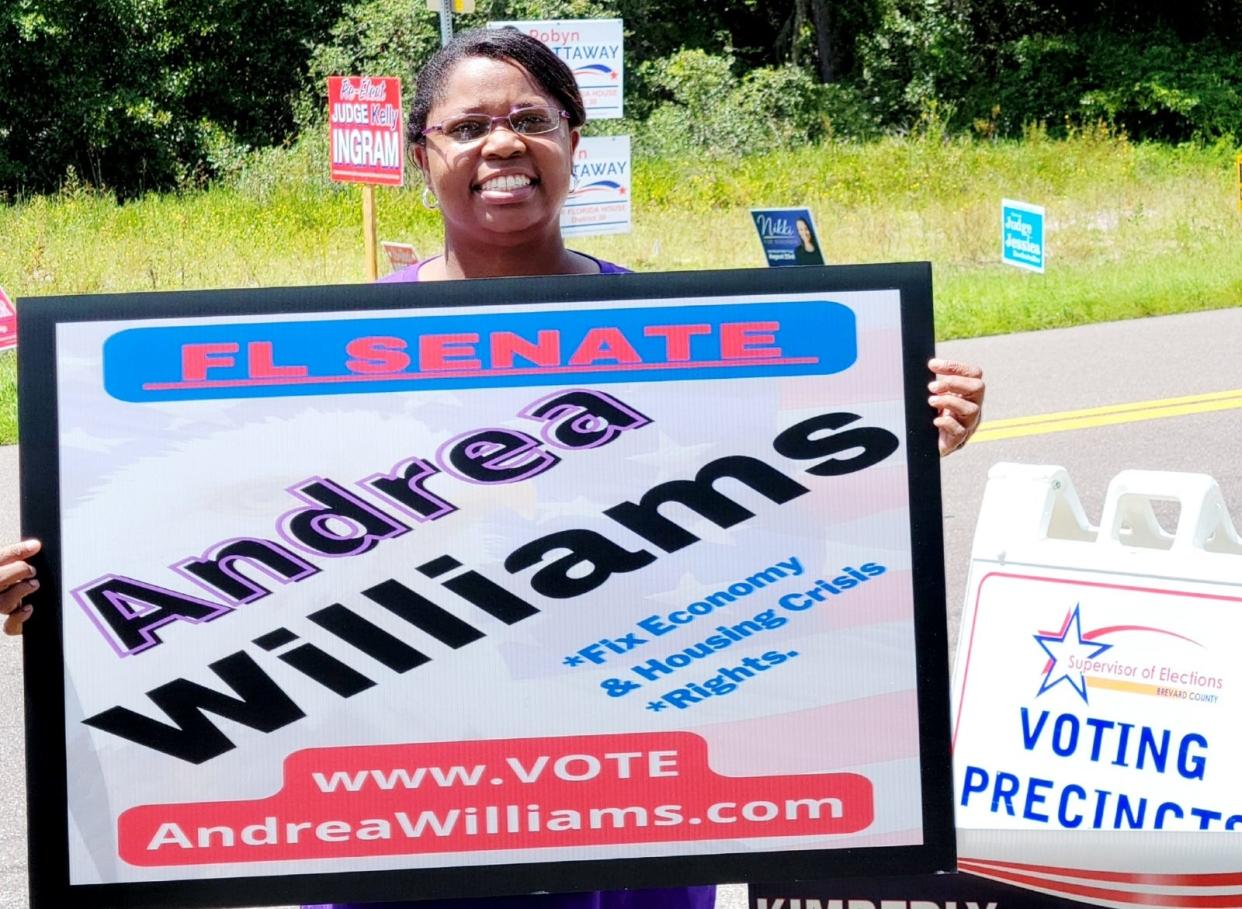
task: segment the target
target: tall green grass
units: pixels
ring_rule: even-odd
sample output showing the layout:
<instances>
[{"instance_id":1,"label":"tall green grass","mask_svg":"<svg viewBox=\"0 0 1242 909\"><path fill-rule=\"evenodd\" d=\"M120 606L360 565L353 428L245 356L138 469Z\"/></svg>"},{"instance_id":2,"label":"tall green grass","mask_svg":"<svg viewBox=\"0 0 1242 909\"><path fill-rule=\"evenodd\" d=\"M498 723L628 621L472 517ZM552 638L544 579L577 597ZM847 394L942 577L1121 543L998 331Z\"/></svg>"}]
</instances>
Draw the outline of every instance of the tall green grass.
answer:
<instances>
[{"instance_id":1,"label":"tall green grass","mask_svg":"<svg viewBox=\"0 0 1242 909\"><path fill-rule=\"evenodd\" d=\"M1033 130L1023 142L988 142L923 135L859 144L830 144L743 158L671 158L635 161L633 234L575 241L583 250L643 271L762 266L763 258L749 218L749 207L810 205L827 255L835 263L930 260L934 265L937 331L945 339L1242 304L1242 213L1237 210L1232 147L1138 145L1104 131L1086 131L1056 142ZM225 183L200 192L149 196L124 205L81 186L0 208L0 284L31 307L48 294L363 282L360 191L328 182L322 141L307 141L293 148L258 153ZM1033 275L999 265L999 200L1006 196L1048 208L1048 273ZM439 216L419 205L417 183L403 190L376 190L380 238L411 242L426 255L439 249ZM11 365L0 359L0 444L13 440Z\"/></svg>"}]
</instances>

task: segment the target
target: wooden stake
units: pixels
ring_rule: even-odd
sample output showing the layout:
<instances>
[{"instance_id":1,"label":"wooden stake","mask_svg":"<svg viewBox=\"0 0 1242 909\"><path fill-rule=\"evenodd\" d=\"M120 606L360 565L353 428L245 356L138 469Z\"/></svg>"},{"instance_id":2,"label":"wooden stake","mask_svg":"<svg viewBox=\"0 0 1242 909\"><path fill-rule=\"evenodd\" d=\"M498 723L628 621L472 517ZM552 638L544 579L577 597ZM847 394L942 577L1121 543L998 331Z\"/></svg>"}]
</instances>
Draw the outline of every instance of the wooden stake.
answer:
<instances>
[{"instance_id":1,"label":"wooden stake","mask_svg":"<svg viewBox=\"0 0 1242 909\"><path fill-rule=\"evenodd\" d=\"M374 186L370 184L362 184L362 206L364 241L364 252L367 278L370 283L378 279L377 247L377 227L375 211L375 201Z\"/></svg>"}]
</instances>

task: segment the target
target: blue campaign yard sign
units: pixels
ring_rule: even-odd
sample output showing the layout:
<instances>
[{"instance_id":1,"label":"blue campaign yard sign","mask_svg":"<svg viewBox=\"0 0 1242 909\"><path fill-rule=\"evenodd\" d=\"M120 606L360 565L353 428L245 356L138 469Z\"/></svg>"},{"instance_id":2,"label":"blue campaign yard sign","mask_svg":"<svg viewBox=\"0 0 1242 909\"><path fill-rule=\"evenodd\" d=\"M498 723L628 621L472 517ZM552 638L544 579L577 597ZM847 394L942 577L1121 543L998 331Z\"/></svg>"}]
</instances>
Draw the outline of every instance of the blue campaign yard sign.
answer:
<instances>
[{"instance_id":1,"label":"blue campaign yard sign","mask_svg":"<svg viewBox=\"0 0 1242 909\"><path fill-rule=\"evenodd\" d=\"M825 264L811 213L808 208L785 208L781 209L752 209L751 212L769 267L806 265L821 265Z\"/></svg>"},{"instance_id":2,"label":"blue campaign yard sign","mask_svg":"<svg viewBox=\"0 0 1242 909\"><path fill-rule=\"evenodd\" d=\"M1045 269L1045 211L1043 207L1003 198L1001 215L1002 237L1002 263L1042 273Z\"/></svg>"}]
</instances>

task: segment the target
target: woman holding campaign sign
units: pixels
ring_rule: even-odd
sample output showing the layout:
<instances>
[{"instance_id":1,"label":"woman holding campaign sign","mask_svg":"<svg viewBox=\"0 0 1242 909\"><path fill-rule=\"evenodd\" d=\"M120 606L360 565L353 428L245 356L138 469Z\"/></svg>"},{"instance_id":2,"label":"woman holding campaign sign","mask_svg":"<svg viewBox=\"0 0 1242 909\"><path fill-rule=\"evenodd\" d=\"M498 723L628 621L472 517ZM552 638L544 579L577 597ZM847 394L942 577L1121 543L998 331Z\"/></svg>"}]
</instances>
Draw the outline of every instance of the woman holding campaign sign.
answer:
<instances>
[{"instance_id":1,"label":"woman holding campaign sign","mask_svg":"<svg viewBox=\"0 0 1242 909\"><path fill-rule=\"evenodd\" d=\"M560 212L572 184L572 162L586 114L571 71L544 44L513 29L465 32L440 51L421 72L407 126L414 157L425 181L424 204L440 209L445 229L445 253L389 275L382 281L403 282L532 275L626 273L626 269L565 248L560 231ZM978 423L984 390L981 371L971 366L934 359L931 405L936 409L942 455L963 446ZM487 906L516 909L562 907L654 907L708 909L715 903L712 886L669 890L608 892L488 900Z\"/></svg>"},{"instance_id":2,"label":"woman holding campaign sign","mask_svg":"<svg viewBox=\"0 0 1242 909\"><path fill-rule=\"evenodd\" d=\"M572 162L584 116L582 101L569 69L545 45L517 31L466 32L440 51L421 74L409 121L414 157L426 181L425 204L440 209L445 229L444 253L389 276L388 281L430 281L498 277L624 273L626 269L565 248L559 229L560 213L572 183ZM694 887L626 892L622 891L501 898L446 904L539 909L640 909L709 909L714 900L714 887ZM931 388L942 455L962 446L978 423L984 388L978 368L933 359ZM14 612L17 600L30 589L29 571L20 567L37 545L9 554L10 593L0 593L0 606L14 632L30 612ZM823 515L812 513L809 525L817 530ZM4 561L0 559L0 591L4 582ZM444 902L417 905L446 907Z\"/></svg>"},{"instance_id":3,"label":"woman holding campaign sign","mask_svg":"<svg viewBox=\"0 0 1242 909\"><path fill-rule=\"evenodd\" d=\"M565 248L560 231L560 213L572 183L572 161L586 113L572 73L546 45L511 28L464 33L439 52L421 73L408 122L408 134L415 160L425 179L424 204L441 210L445 229L445 253L387 276L384 281L423 281L486 277L562 274L616 274L627 270Z\"/></svg>"},{"instance_id":4,"label":"woman holding campaign sign","mask_svg":"<svg viewBox=\"0 0 1242 909\"><path fill-rule=\"evenodd\" d=\"M531 275L620 274L629 270L566 248L559 230L560 212L572 184L572 161L586 113L571 70L542 43L513 29L466 31L435 55L420 75L407 126L413 154L424 179L424 204L440 210L445 228L445 252L382 278L382 282L406 282ZM939 359L928 364L935 377L929 385L942 456L962 447L979 423L985 388L980 368ZM814 243L808 227L800 247Z\"/></svg>"}]
</instances>

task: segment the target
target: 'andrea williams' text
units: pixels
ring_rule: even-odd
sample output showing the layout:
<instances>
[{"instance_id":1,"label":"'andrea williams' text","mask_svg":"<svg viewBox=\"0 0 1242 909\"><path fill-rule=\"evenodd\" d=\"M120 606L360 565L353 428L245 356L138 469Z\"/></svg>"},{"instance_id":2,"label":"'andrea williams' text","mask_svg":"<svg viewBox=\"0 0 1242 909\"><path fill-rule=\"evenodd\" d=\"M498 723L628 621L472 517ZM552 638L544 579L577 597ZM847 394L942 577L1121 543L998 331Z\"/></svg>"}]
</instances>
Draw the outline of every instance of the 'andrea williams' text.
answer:
<instances>
[{"instance_id":1,"label":"'andrea williams' text","mask_svg":"<svg viewBox=\"0 0 1242 909\"><path fill-rule=\"evenodd\" d=\"M108 574L72 592L120 656L139 654L161 644L160 629L176 621L200 623L222 619L241 606L269 596L276 584L294 584L326 569L328 563L311 561L356 556L411 531L416 524L441 520L458 509L427 486L440 473L480 485L528 480L557 466L561 452L603 447L627 432L649 425L650 419L615 398L598 391L575 389L550 394L524 408L519 415L541 424L541 438L508 428L482 428L446 441L432 459L413 456L356 483L365 497L328 478L310 477L288 490L301 504L277 518L274 539L234 536L172 566L174 571L212 594L209 600L118 574ZM523 578L534 593L552 600L570 600L602 587L613 575L637 571L698 541L699 537L660 510L674 502L725 529L754 517L754 512L715 488L721 480L732 479L779 506L812 491L765 460L741 455L717 458L703 465L692 479L671 480L603 510L597 527L556 531L515 547L503 561L504 571ZM211 714L268 734L307 715L255 658L269 655L344 699L376 686L377 681L283 625L252 640L256 650L241 649L208 665L231 693L178 677L146 693L171 722L162 722L119 704L87 718L85 724L188 762L202 763L237 747L205 714ZM512 626L541 612L509 583L503 584L443 553L414 566L421 580L387 578L360 592L362 597L454 650L484 638L485 632L435 603L426 593L430 581L484 613ZM898 437L883 428L860 426L858 414L835 412L817 415L785 429L771 442L776 455L794 462L810 462L802 470L813 478L829 478L867 469L898 450ZM367 619L361 611L335 602L306 614L305 619L399 675L429 662L431 657ZM633 535L651 546L624 541Z\"/></svg>"}]
</instances>

